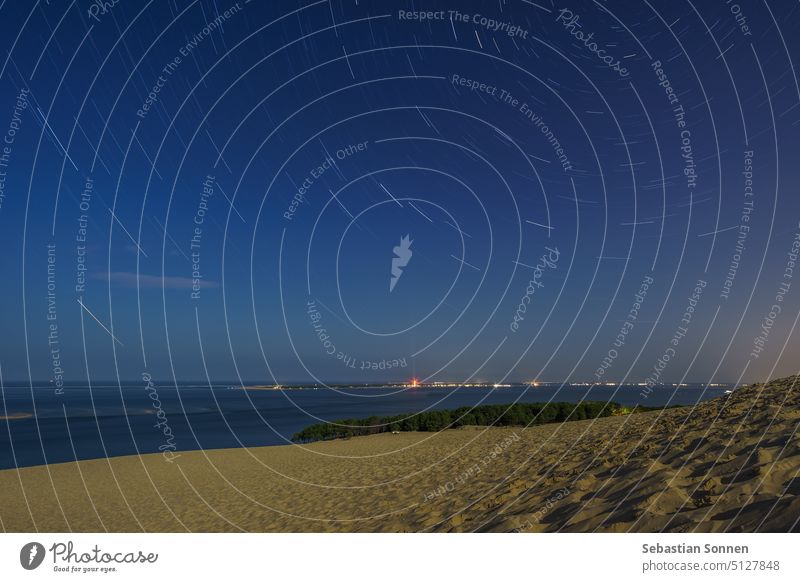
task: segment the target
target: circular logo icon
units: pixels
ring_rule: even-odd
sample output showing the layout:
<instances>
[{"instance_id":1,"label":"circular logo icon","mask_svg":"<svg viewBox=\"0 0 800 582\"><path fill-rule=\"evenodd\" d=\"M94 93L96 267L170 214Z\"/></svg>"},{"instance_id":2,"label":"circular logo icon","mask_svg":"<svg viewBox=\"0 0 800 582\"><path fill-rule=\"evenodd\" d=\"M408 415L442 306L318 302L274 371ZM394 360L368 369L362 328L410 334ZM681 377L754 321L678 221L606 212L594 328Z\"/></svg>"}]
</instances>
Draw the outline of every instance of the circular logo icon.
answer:
<instances>
[{"instance_id":1,"label":"circular logo icon","mask_svg":"<svg viewBox=\"0 0 800 582\"><path fill-rule=\"evenodd\" d=\"M40 566L44 559L46 552L44 546L37 542L30 542L23 546L20 552L20 562L23 568L27 570L33 570Z\"/></svg>"}]
</instances>

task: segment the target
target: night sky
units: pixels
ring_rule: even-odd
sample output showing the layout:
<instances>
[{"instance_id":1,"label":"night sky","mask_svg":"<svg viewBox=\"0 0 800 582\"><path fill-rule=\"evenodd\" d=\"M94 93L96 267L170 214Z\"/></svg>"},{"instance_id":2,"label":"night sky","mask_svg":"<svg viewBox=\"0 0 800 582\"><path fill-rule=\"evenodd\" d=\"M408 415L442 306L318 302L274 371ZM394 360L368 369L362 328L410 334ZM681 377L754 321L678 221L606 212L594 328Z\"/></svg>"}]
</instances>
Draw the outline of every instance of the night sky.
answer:
<instances>
[{"instance_id":1,"label":"night sky","mask_svg":"<svg viewBox=\"0 0 800 582\"><path fill-rule=\"evenodd\" d=\"M800 296L800 171L800 96L795 61L800 52L798 4L794 1L690 2L412 2L408 1L226 2L222 0L114 2L0 0L0 266L0 371L4 382L66 383L153 378L221 382L366 382L420 380L663 382L731 382L760 380L798 372Z\"/></svg>"}]
</instances>

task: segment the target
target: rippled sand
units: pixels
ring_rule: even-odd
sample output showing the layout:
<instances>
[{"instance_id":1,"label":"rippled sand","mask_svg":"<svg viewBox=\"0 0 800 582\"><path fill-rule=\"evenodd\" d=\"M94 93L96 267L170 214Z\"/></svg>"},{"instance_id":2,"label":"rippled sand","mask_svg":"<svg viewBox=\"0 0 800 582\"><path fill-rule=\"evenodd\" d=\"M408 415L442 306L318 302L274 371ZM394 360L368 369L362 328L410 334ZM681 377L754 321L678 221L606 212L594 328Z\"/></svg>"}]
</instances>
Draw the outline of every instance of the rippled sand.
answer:
<instances>
[{"instance_id":1,"label":"rippled sand","mask_svg":"<svg viewBox=\"0 0 800 582\"><path fill-rule=\"evenodd\" d=\"M796 432L800 418L800 380L796 377L739 389L729 397L712 400L695 407L537 427L490 429L468 428L437 433L386 434L310 445L182 453L171 463L159 454L0 471L0 523L6 531L493 531L784 531L800 529L800 441Z\"/></svg>"}]
</instances>

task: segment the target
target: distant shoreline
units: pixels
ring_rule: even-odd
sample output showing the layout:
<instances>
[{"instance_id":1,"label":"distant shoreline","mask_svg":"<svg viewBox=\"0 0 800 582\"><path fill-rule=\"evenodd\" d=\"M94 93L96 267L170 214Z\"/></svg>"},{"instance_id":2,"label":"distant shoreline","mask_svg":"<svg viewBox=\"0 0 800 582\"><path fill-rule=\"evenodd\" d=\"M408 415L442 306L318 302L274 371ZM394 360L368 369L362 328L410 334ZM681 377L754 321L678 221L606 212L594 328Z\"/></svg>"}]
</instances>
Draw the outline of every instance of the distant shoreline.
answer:
<instances>
[{"instance_id":1,"label":"distant shoreline","mask_svg":"<svg viewBox=\"0 0 800 582\"><path fill-rule=\"evenodd\" d=\"M566 388L610 388L614 387L639 389L647 385L644 383L572 383L550 382L525 383L523 382L498 384L494 383L459 383L435 382L414 384L402 383L387 383L379 384L375 383L357 384L303 384L247 385L243 386L237 385L228 386L230 390L264 391L338 389L378 389L382 388L391 389L429 389L466 388L493 389L514 388L528 387L532 389L561 387ZM653 385L658 389L703 389L708 388L733 389L737 385L732 383L665 383Z\"/></svg>"},{"instance_id":2,"label":"distant shoreline","mask_svg":"<svg viewBox=\"0 0 800 582\"><path fill-rule=\"evenodd\" d=\"M590 382L561 382L557 381L492 383L488 382L465 383L448 381L444 382L423 382L413 385L407 382L363 382L307 383L297 382L282 384L262 384L256 383L240 384L222 381L212 383L191 380L175 382L167 379L162 380L154 379L153 384L160 388L178 387L183 388L199 388L260 390L281 389L287 390L306 389L333 389L350 388L354 389L373 388L494 388L519 387L544 388L563 387L568 388L607 387L644 387L646 383L634 382L619 383L613 382L594 383ZM138 388L141 380L134 380L108 381L87 383L73 382L65 383L63 389L68 390L72 388L93 389L123 389ZM655 384L657 388L731 388L745 384L730 382L684 382ZM45 381L30 383L26 381L5 382L3 389L56 389L53 385Z\"/></svg>"}]
</instances>

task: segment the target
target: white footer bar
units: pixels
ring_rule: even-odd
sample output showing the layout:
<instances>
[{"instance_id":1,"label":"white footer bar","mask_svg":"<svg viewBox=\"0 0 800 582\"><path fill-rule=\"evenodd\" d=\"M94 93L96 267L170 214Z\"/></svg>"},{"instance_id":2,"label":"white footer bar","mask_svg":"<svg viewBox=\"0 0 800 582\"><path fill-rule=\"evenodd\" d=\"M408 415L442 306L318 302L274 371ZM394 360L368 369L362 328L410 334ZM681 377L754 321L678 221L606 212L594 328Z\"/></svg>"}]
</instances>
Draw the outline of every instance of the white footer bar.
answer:
<instances>
[{"instance_id":1,"label":"white footer bar","mask_svg":"<svg viewBox=\"0 0 800 582\"><path fill-rule=\"evenodd\" d=\"M788 534L180 534L0 534L0 571L4 580L90 579L117 580L192 580L186 576L237 582L256 575L262 580L354 581L405 582L412 580L498 581L507 580L679 580L800 580L798 537Z\"/></svg>"}]
</instances>

